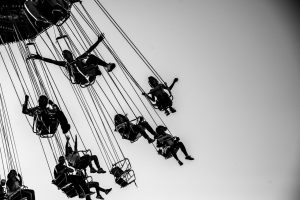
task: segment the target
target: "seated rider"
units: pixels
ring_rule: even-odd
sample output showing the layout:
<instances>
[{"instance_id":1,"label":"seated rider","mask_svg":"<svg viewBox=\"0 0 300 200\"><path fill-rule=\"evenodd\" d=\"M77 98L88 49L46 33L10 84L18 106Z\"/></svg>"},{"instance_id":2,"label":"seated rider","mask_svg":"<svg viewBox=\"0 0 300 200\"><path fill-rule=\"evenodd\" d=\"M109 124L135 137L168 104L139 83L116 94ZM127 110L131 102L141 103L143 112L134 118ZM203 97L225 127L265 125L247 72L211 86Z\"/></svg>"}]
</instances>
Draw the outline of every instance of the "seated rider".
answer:
<instances>
[{"instance_id":1,"label":"seated rider","mask_svg":"<svg viewBox=\"0 0 300 200\"><path fill-rule=\"evenodd\" d=\"M98 66L99 65L103 66L108 72L110 72L115 68L115 64L113 63L107 63L96 56L92 54L90 54L96 47L104 38L103 34L99 36L97 42L90 47L86 52L76 58L74 58L72 53L68 50L64 50L62 53L63 57L64 57L65 61L60 61L54 60L47 58L45 58L39 55L31 55L27 58L29 59L33 59L32 58L41 60L50 63L60 66L65 67L67 70L69 74L73 79L75 84L80 84L82 85L93 82L96 78L97 75L101 75L101 72ZM88 76L88 80L86 77L84 76Z\"/></svg>"},{"instance_id":2,"label":"seated rider","mask_svg":"<svg viewBox=\"0 0 300 200\"><path fill-rule=\"evenodd\" d=\"M70 10L72 4L76 2L79 2L81 0L27 0L24 4L27 10L36 21L36 25L38 26L42 26L49 23L53 24L57 24L58 21L63 20L63 18L69 17L68 16L68 10Z\"/></svg>"},{"instance_id":3,"label":"seated rider","mask_svg":"<svg viewBox=\"0 0 300 200\"><path fill-rule=\"evenodd\" d=\"M100 191L105 193L107 195L112 189L113 188L105 189L101 187L100 186L98 182L94 181L86 181L87 185L91 190L91 188L95 188L97 196L95 197L98 199L105 199L101 196ZM78 170L76 173L77 175L82 176L85 180L87 179L85 174L82 170ZM87 195L86 200L91 200L91 198L92 197L88 196Z\"/></svg>"},{"instance_id":4,"label":"seated rider","mask_svg":"<svg viewBox=\"0 0 300 200\"><path fill-rule=\"evenodd\" d=\"M98 158L96 155L90 155L86 154L82 156L80 156L78 151L77 148L77 136L75 136L75 138L74 151L70 145L69 141L70 139L68 136L65 148L66 153L65 156L70 166L74 167L76 169L81 169L85 170L88 165L91 173L106 173L100 166ZM93 160L95 164L97 168L97 169L94 168L92 164L92 162Z\"/></svg>"},{"instance_id":5,"label":"seated rider","mask_svg":"<svg viewBox=\"0 0 300 200\"><path fill-rule=\"evenodd\" d=\"M13 199L19 195L28 199L26 200L35 200L35 195L34 190L22 188L22 178L20 174L15 171L17 170L11 169L7 176L7 180L6 184L7 188L7 193L9 197L9 199Z\"/></svg>"},{"instance_id":6,"label":"seated rider","mask_svg":"<svg viewBox=\"0 0 300 200\"><path fill-rule=\"evenodd\" d=\"M150 100L154 102L156 102L155 103L159 110L164 110L166 115L169 115L171 111L173 113L177 111L172 107L172 105L173 103L171 97L170 99L170 95L165 92L166 89L171 95L171 91L174 85L178 80L178 78L176 78L174 79L172 84L168 87L166 83L164 84L160 84L157 79L151 76L147 79L149 80L149 84L152 88L148 94L144 93L141 93L145 96Z\"/></svg>"},{"instance_id":7,"label":"seated rider","mask_svg":"<svg viewBox=\"0 0 300 200\"><path fill-rule=\"evenodd\" d=\"M177 150L180 149L184 154L186 156L185 159L190 160L194 160L194 158L193 158L188 154L184 145L180 140L179 137L174 137L166 132L167 128L163 126L158 126L156 129L157 135L158 133L157 142L157 148L159 148L158 153L166 157L170 154L176 159L179 164L179 165L183 165L183 164L179 159L177 155Z\"/></svg>"},{"instance_id":8,"label":"seated rider","mask_svg":"<svg viewBox=\"0 0 300 200\"><path fill-rule=\"evenodd\" d=\"M144 121L144 119L143 117L139 117L139 122L136 124L131 123L127 117L125 114L125 116L121 114L117 114L114 118L115 126L116 126L116 130L121 134L122 138L132 141L135 141L137 137L138 134L141 134L144 138L148 140L148 143L153 143L155 139L151 139L145 131L146 128L155 138L157 134L156 133L148 123L149 122Z\"/></svg>"},{"instance_id":9,"label":"seated rider","mask_svg":"<svg viewBox=\"0 0 300 200\"><path fill-rule=\"evenodd\" d=\"M5 189L6 180L5 179L1 179L0 186L0 200L4 200L7 199L7 195Z\"/></svg>"},{"instance_id":10,"label":"seated rider","mask_svg":"<svg viewBox=\"0 0 300 200\"><path fill-rule=\"evenodd\" d=\"M69 174L75 171L73 169L66 166L65 164L65 160L64 156L60 156L58 162L58 163L55 167L54 172L54 176L55 180L52 181L53 183L59 187L60 187L59 182L65 179L66 179L67 183L65 184L71 183L74 187L79 197L84 197L84 196L93 194L94 193L90 191L85 181L81 176Z\"/></svg>"},{"instance_id":11,"label":"seated rider","mask_svg":"<svg viewBox=\"0 0 300 200\"><path fill-rule=\"evenodd\" d=\"M59 109L57 105L55 104L44 95L41 95L38 100L38 106L30 108L28 108L28 102L29 96L25 94L25 102L23 105L22 113L34 117L34 120L37 120L37 130L40 131L40 135L44 135L53 134L57 131L57 121L60 125L63 133L67 133L70 129L70 125L67 120L63 112Z\"/></svg>"}]
</instances>

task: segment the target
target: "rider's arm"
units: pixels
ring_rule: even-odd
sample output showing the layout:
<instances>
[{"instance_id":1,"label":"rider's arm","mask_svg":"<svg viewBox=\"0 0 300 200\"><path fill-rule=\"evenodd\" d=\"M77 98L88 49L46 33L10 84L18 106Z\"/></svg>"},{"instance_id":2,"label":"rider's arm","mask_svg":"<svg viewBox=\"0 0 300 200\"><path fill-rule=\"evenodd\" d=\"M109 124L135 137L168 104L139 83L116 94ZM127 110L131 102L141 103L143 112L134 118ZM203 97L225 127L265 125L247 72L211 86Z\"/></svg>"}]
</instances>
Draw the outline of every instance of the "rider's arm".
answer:
<instances>
[{"instance_id":1,"label":"rider's arm","mask_svg":"<svg viewBox=\"0 0 300 200\"><path fill-rule=\"evenodd\" d=\"M104 36L102 33L99 37L98 35L98 40L84 53L77 58L81 59L79 58L84 58L85 57L95 49L104 38Z\"/></svg>"},{"instance_id":2,"label":"rider's arm","mask_svg":"<svg viewBox=\"0 0 300 200\"><path fill-rule=\"evenodd\" d=\"M75 139L74 150L76 153L78 151L77 146L77 135L75 135Z\"/></svg>"},{"instance_id":3,"label":"rider's arm","mask_svg":"<svg viewBox=\"0 0 300 200\"><path fill-rule=\"evenodd\" d=\"M59 61L48 58L43 57L39 55L31 55L26 59L33 59L31 58L41 60L46 62L54 64L60 66L65 66L66 64L66 62L64 61Z\"/></svg>"},{"instance_id":4,"label":"rider's arm","mask_svg":"<svg viewBox=\"0 0 300 200\"><path fill-rule=\"evenodd\" d=\"M170 90L172 90L173 87L178 80L178 78L175 78L172 83L168 88Z\"/></svg>"},{"instance_id":5,"label":"rider's arm","mask_svg":"<svg viewBox=\"0 0 300 200\"><path fill-rule=\"evenodd\" d=\"M28 114L28 104L29 96L27 95L25 95L25 99L22 109L22 113L24 114Z\"/></svg>"}]
</instances>

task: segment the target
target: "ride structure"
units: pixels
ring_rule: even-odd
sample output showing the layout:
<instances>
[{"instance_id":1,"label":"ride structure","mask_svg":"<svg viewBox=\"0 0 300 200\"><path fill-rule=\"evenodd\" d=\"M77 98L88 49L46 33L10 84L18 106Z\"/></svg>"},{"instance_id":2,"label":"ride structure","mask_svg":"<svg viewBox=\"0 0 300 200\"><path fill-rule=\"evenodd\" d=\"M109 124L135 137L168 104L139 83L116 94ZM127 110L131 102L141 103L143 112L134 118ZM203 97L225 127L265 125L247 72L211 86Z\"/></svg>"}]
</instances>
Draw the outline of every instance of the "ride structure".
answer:
<instances>
[{"instance_id":1,"label":"ride structure","mask_svg":"<svg viewBox=\"0 0 300 200\"><path fill-rule=\"evenodd\" d=\"M43 10L39 7L35 8L25 0L5 0L0 2L0 46L0 55L3 67L6 71L21 105L25 95L29 95L28 105L32 107L36 105L40 96L45 95L54 102L66 115L71 125L71 129L67 134L71 136L73 143L75 135L79 136L80 143L83 148L83 153L89 152L84 137L88 134L98 148L97 150L101 155L102 159L110 173L114 176L115 182L122 187L135 183L136 177L128 157L124 155L118 140L116 129L119 125L114 122L113 116L119 113L126 115L131 119L137 119L141 116L148 121L150 125L157 126L165 123L155 109L155 105L142 95L144 91L139 82L130 71L109 41L109 36L105 35L99 47L93 49L90 53L104 60L114 60L117 66L114 71L102 73L93 80L78 67L77 72L82 74L88 82L81 84L75 83L68 67L54 67L53 63L47 63L37 59L27 59L32 55L36 55L48 57L57 62L63 61L62 51L68 50L76 57L89 50L93 43L91 38L103 35L103 31L88 10L84 1L71 1L67 0L55 1L45 0L46 3L65 2L66 8L61 4ZM37 126L38 121L44 122L39 116L33 120L26 116L27 121L33 132L37 135L47 162L51 178L53 181L52 168L60 156L64 155L63 133L58 130L43 137ZM98 0L92 0L93 6L102 12L125 40L152 75L162 84L166 83L128 36ZM69 190L65 190L65 185L55 184L69 197L74 197L74 193L69 193ZM82 116L79 120L75 118L76 114ZM137 137L131 142L137 141ZM152 147L157 151L156 146ZM54 116L53 121L57 121Z\"/></svg>"}]
</instances>

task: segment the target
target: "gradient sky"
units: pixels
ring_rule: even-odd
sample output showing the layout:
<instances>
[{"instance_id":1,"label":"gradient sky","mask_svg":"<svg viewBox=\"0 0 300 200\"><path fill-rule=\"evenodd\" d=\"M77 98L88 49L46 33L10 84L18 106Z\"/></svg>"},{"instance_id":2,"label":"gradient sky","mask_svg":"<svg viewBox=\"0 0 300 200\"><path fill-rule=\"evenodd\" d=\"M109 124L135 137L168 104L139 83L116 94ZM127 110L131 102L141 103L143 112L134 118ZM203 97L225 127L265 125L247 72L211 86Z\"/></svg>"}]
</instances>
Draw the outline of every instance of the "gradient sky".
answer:
<instances>
[{"instance_id":1,"label":"gradient sky","mask_svg":"<svg viewBox=\"0 0 300 200\"><path fill-rule=\"evenodd\" d=\"M299 5L292 1L250 0L151 0L109 0L101 2L168 83L175 77L179 77L179 82L174 88L174 106L178 112L168 117L161 115L173 133L181 138L196 161L185 161L182 154L178 154L184 161L184 165L180 167L174 159L165 160L157 155L147 143L141 140L134 144L122 143L122 148L131 160L137 176L137 188L133 185L123 189L114 184L111 175L95 175L94 179L100 182L103 187L113 187L113 191L104 199L157 200L171 199L176 200L188 199L193 200L299 200L300 107L300 95L299 24L298 19ZM12 116L12 121L26 185L36 190L37 199L68 199L50 183L50 176L38 140L21 115L21 108L13 91L3 67L0 74L2 86L9 100L8 110ZM130 57L117 40L117 33L108 24L87 1L83 1L105 33L107 38L127 63L131 62ZM146 78L149 74L145 71L139 71L140 78L145 76L145 90L149 89L146 83ZM128 66L129 70L136 70L133 66Z\"/></svg>"}]
</instances>

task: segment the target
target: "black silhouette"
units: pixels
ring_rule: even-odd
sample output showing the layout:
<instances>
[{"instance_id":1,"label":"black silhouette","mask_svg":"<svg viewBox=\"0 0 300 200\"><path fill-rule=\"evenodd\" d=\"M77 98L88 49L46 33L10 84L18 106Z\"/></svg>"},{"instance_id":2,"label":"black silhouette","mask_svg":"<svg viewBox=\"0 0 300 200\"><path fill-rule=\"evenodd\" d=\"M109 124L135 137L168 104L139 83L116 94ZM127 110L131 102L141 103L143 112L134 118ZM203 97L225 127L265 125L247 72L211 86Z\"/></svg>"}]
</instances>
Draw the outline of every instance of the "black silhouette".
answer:
<instances>
[{"instance_id":1,"label":"black silhouette","mask_svg":"<svg viewBox=\"0 0 300 200\"><path fill-rule=\"evenodd\" d=\"M121 135L123 139L126 139L132 142L134 142L141 136L148 140L149 143L153 143L155 140L150 138L146 132L145 133L145 129L149 132L155 137L157 135L156 133L148 123L148 122L145 121L143 117L138 117L137 120L137 124L134 124L127 118L128 117L121 114L117 114L114 118L115 125L116 127L116 131L118 131Z\"/></svg>"},{"instance_id":2,"label":"black silhouette","mask_svg":"<svg viewBox=\"0 0 300 200\"><path fill-rule=\"evenodd\" d=\"M178 165L183 165L183 164L179 159L177 155L178 148L179 149L181 149L185 156L185 159L190 160L194 160L194 158L193 158L188 154L184 145L180 140L179 137L174 137L167 133L166 132L167 128L163 126L158 126L156 129L157 135L158 133L157 142L157 148L159 148L158 153L166 158L169 158L173 156L177 161L180 164Z\"/></svg>"},{"instance_id":3,"label":"black silhouette","mask_svg":"<svg viewBox=\"0 0 300 200\"><path fill-rule=\"evenodd\" d=\"M38 106L30 108L28 108L28 102L29 96L25 94L25 103L24 101L22 112L27 115L34 117L34 132L35 132L42 137L55 134L57 130L58 125L60 124L62 131L64 134L66 133L70 130L70 126L63 112L59 109L57 105L55 104L44 95L40 95L38 102Z\"/></svg>"},{"instance_id":4,"label":"black silhouette","mask_svg":"<svg viewBox=\"0 0 300 200\"><path fill-rule=\"evenodd\" d=\"M154 106L160 110L165 111L165 115L169 115L171 111L173 113L177 111L172 107L173 103L172 100L172 96L171 91L174 85L178 80L178 78L176 78L174 79L172 84L168 87L166 83L164 84L160 84L157 79L151 76L147 79L149 80L149 84L152 88L148 94L144 93L141 93L154 103ZM166 93L165 90L169 92L169 94Z\"/></svg>"},{"instance_id":5,"label":"black silhouette","mask_svg":"<svg viewBox=\"0 0 300 200\"><path fill-rule=\"evenodd\" d=\"M74 167L76 169L81 169L85 170L89 165L90 171L92 173L105 173L105 172L100 166L98 158L96 155L90 155L86 153L89 151L78 151L77 146L77 136L75 136L75 138L74 151L70 145L69 141L70 139L71 138L67 137L67 141L65 147L66 154L65 155L68 162L70 166ZM97 169L94 168L92 164L92 161L94 161L95 165L96 165ZM81 156L80 157L80 153L82 153L85 155Z\"/></svg>"},{"instance_id":6,"label":"black silhouette","mask_svg":"<svg viewBox=\"0 0 300 200\"><path fill-rule=\"evenodd\" d=\"M65 50L62 52L63 58L64 56L65 61L60 61L49 59L50 58L45 58L39 55L31 55L27 58L30 59L37 59L50 63L60 66L65 67L67 70L71 78L72 76L74 85L75 84L79 84L84 85L93 83L95 80L97 75L101 75L101 72L98 66L99 65L103 66L109 72L110 72L115 68L115 64L113 63L107 63L96 56L91 54L90 54L96 47L104 38L103 34L98 37L98 38L97 42L90 47L86 52L76 58L75 59L73 55L69 50Z\"/></svg>"},{"instance_id":7,"label":"black silhouette","mask_svg":"<svg viewBox=\"0 0 300 200\"><path fill-rule=\"evenodd\" d=\"M8 199L14 199L19 200L23 197L26 197L27 199L28 200L35 200L35 195L34 190L29 189L25 189L25 188L23 185L23 183L22 178L20 174L15 171L17 170L11 169L7 176L7 183L6 181Z\"/></svg>"},{"instance_id":8,"label":"black silhouette","mask_svg":"<svg viewBox=\"0 0 300 200\"><path fill-rule=\"evenodd\" d=\"M59 163L55 166L54 173L54 177L55 179L51 182L54 184L61 190L69 197L73 197L78 195L81 198L85 197L94 193L89 190L89 189L85 181L82 177L83 176L74 175L70 174L75 171L65 165L65 160L64 156L60 156L58 161Z\"/></svg>"}]
</instances>

